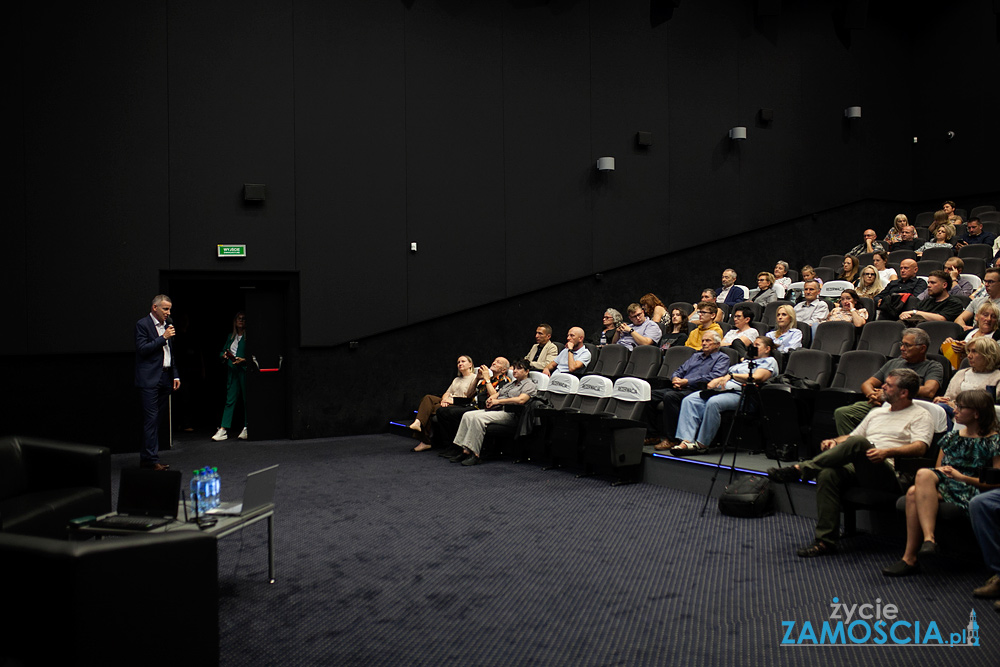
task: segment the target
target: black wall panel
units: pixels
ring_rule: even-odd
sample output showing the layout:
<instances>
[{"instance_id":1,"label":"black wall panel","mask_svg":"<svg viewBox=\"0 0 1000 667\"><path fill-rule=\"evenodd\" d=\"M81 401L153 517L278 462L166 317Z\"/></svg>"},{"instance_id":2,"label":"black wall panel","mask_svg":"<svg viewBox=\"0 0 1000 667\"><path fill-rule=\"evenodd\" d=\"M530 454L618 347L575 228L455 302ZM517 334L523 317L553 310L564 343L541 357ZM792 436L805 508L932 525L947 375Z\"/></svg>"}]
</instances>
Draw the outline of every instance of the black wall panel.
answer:
<instances>
[{"instance_id":1,"label":"black wall panel","mask_svg":"<svg viewBox=\"0 0 1000 667\"><path fill-rule=\"evenodd\" d=\"M586 3L513 7L505 3L503 22L503 133L507 263L506 294L515 294L589 273L593 265L592 217L590 199L595 171L595 148L591 147L589 22Z\"/></svg>"},{"instance_id":2,"label":"black wall panel","mask_svg":"<svg viewBox=\"0 0 1000 667\"><path fill-rule=\"evenodd\" d=\"M405 303L407 260L404 107L403 11L399 4L361 1L349 3L297 2L295 16L295 136L296 257L301 276L302 334L302 345L336 344L407 324Z\"/></svg>"},{"instance_id":3,"label":"black wall panel","mask_svg":"<svg viewBox=\"0 0 1000 667\"><path fill-rule=\"evenodd\" d=\"M497 3L415 3L405 15L405 47L406 189L407 243L417 242L418 252L408 256L407 320L418 321L504 297L503 124L503 97L500 7Z\"/></svg>"},{"instance_id":4,"label":"black wall panel","mask_svg":"<svg viewBox=\"0 0 1000 667\"><path fill-rule=\"evenodd\" d=\"M169 4L170 188L170 268L177 270L210 269L229 270L292 270L295 266L295 228L292 3L285 0L224 0L217 2L179 1ZM242 185L247 182L267 185L267 202L250 204L243 201ZM247 243L246 260L219 260L215 245Z\"/></svg>"},{"instance_id":5,"label":"black wall panel","mask_svg":"<svg viewBox=\"0 0 1000 667\"><path fill-rule=\"evenodd\" d=\"M724 9L700 3L687 3L675 11L667 26L670 96L668 104L671 191L681 195L670 199L671 251L690 247L741 231L739 193L740 147L732 145L727 135L731 127L744 124L739 114L738 45L740 22L746 19Z\"/></svg>"},{"instance_id":6,"label":"black wall panel","mask_svg":"<svg viewBox=\"0 0 1000 667\"><path fill-rule=\"evenodd\" d=\"M27 235L25 198L19 195L25 191L25 169L15 169L9 175L11 191L15 194L4 212L7 222L0 240L0 302L5 304L0 321L0 350L7 354L25 354L27 350L27 284L26 239ZM20 155L25 155L25 111L23 93L25 85L24 46L25 31L20 14L16 14L10 23L15 66L10 74L11 88L9 95L10 142L11 150Z\"/></svg>"},{"instance_id":7,"label":"black wall panel","mask_svg":"<svg viewBox=\"0 0 1000 667\"><path fill-rule=\"evenodd\" d=\"M643 3L626 3L619 5L596 3L591 6L592 18L590 63L592 84L591 102L593 159L606 155L617 158L614 173L601 175L591 171L596 186L593 193L593 250L595 271L662 254L668 250L670 233L669 219L670 181L669 158L667 26L650 27L648 6ZM640 131L653 133L653 146L637 147L636 134Z\"/></svg>"},{"instance_id":8,"label":"black wall panel","mask_svg":"<svg viewBox=\"0 0 1000 667\"><path fill-rule=\"evenodd\" d=\"M166 262L168 249L166 97L166 25L163 6L155 3L110 2L63 7L58 13L42 5L24 9L24 158L25 246L28 353L54 354L83 350L98 352L130 349L133 344L133 326L158 288L157 269Z\"/></svg>"}]
</instances>

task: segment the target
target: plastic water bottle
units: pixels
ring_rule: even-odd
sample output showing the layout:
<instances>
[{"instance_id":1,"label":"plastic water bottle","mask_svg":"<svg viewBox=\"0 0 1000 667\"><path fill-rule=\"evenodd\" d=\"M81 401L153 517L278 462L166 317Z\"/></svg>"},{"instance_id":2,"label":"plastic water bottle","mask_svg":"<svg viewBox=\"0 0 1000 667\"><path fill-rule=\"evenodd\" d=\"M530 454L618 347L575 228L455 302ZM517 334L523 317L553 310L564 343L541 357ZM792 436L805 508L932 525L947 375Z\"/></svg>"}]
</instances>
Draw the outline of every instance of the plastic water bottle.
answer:
<instances>
[{"instance_id":1,"label":"plastic water bottle","mask_svg":"<svg viewBox=\"0 0 1000 667\"><path fill-rule=\"evenodd\" d=\"M216 475L213 468L207 466L206 471L206 485L205 502L206 510L209 510L215 507L216 497Z\"/></svg>"},{"instance_id":2,"label":"plastic water bottle","mask_svg":"<svg viewBox=\"0 0 1000 667\"><path fill-rule=\"evenodd\" d=\"M190 489L190 511L193 516L196 511L200 512L200 506L198 505L200 496L200 470L196 470L192 472L192 476L189 487Z\"/></svg>"},{"instance_id":3,"label":"plastic water bottle","mask_svg":"<svg viewBox=\"0 0 1000 667\"><path fill-rule=\"evenodd\" d=\"M221 504L221 478L216 467L212 467L214 482L213 509Z\"/></svg>"}]
</instances>

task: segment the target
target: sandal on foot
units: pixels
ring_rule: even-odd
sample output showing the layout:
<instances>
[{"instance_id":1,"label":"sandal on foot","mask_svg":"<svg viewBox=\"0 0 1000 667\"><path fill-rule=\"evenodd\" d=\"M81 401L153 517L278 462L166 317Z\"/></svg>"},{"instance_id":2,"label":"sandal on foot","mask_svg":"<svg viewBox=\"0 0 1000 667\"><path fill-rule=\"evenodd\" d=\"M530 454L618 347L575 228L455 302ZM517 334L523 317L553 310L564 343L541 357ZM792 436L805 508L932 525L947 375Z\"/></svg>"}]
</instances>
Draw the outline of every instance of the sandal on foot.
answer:
<instances>
[{"instance_id":1,"label":"sandal on foot","mask_svg":"<svg viewBox=\"0 0 1000 667\"><path fill-rule=\"evenodd\" d=\"M884 576L895 577L907 576L913 574L917 574L920 570L919 564L911 565L901 559L889 567L881 569Z\"/></svg>"}]
</instances>

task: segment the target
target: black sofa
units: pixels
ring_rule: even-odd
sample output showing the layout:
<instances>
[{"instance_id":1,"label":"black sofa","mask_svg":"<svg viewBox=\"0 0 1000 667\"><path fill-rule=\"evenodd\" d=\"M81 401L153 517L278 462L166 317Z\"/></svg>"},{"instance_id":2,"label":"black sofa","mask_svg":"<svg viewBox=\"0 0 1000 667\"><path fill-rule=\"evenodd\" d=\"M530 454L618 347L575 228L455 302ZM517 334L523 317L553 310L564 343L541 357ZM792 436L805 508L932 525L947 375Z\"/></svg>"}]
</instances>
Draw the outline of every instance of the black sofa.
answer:
<instances>
[{"instance_id":1,"label":"black sofa","mask_svg":"<svg viewBox=\"0 0 1000 667\"><path fill-rule=\"evenodd\" d=\"M111 511L110 449L104 447L64 443L21 436L0 436L0 532L59 538L65 538L67 523L70 519L81 516L103 514Z\"/></svg>"}]
</instances>

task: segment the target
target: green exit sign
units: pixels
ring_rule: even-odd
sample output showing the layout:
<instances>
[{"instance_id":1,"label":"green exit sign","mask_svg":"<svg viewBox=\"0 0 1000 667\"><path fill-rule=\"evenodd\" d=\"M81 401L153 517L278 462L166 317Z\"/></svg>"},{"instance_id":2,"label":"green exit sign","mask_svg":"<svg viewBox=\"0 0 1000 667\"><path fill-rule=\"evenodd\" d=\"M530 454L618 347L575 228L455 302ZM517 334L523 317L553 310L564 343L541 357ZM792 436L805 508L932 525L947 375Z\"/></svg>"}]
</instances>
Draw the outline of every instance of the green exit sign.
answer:
<instances>
[{"instance_id":1,"label":"green exit sign","mask_svg":"<svg viewBox=\"0 0 1000 667\"><path fill-rule=\"evenodd\" d=\"M245 258L247 254L245 244L228 244L226 245L220 244L217 245L218 253L218 257L241 257Z\"/></svg>"}]
</instances>

